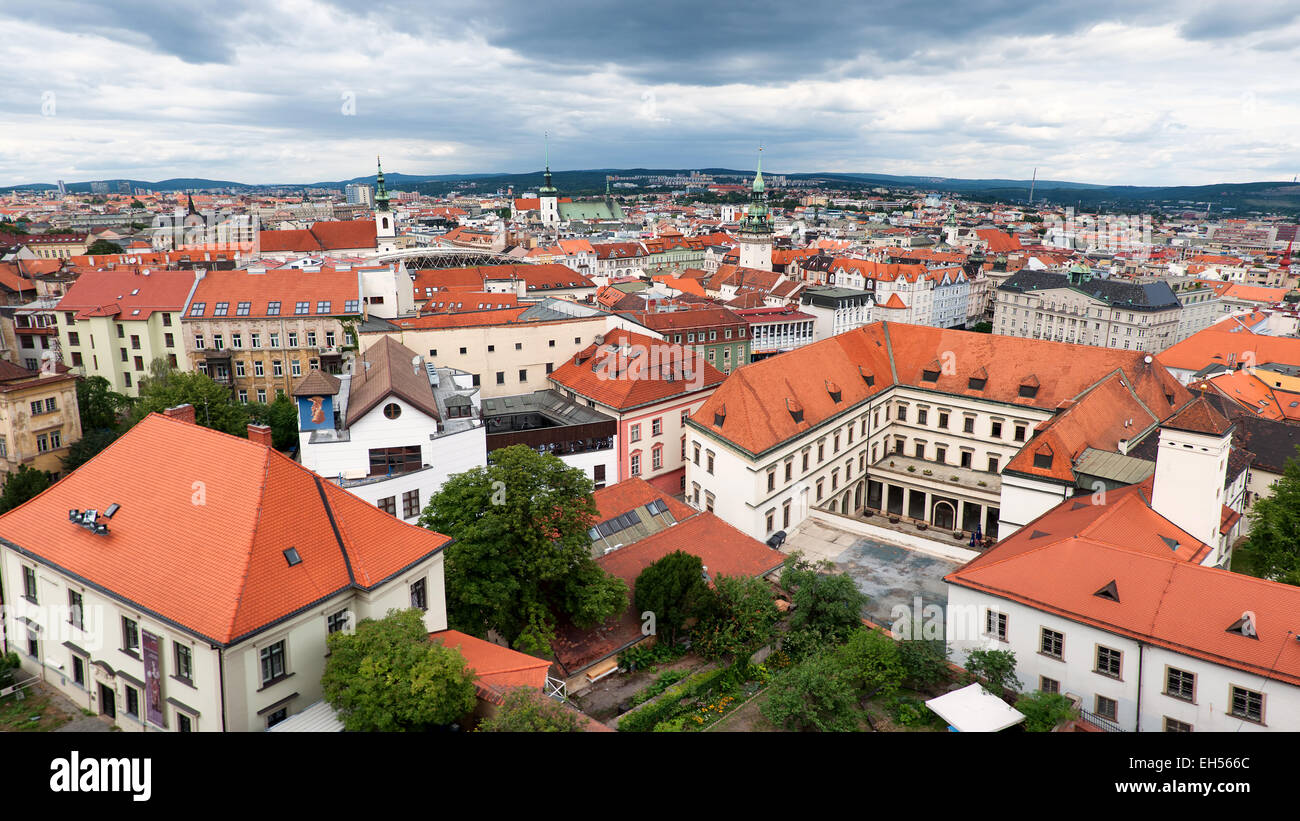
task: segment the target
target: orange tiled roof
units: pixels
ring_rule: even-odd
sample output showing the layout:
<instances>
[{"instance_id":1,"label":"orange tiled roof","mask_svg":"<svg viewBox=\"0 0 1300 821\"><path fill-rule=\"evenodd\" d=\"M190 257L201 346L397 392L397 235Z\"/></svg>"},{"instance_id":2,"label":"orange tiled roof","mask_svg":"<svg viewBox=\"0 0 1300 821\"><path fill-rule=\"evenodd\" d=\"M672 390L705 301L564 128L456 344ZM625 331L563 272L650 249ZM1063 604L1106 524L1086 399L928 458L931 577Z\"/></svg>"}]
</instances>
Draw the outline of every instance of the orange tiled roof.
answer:
<instances>
[{"instance_id":1,"label":"orange tiled roof","mask_svg":"<svg viewBox=\"0 0 1300 821\"><path fill-rule=\"evenodd\" d=\"M430 640L457 650L475 673L475 684L479 698L499 704L507 691L515 687L525 687L540 692L544 688L551 662L453 630L448 629L430 634Z\"/></svg>"},{"instance_id":2,"label":"orange tiled roof","mask_svg":"<svg viewBox=\"0 0 1300 821\"><path fill-rule=\"evenodd\" d=\"M127 269L83 273L71 286L58 304L58 311L75 312L80 316L119 316L124 320L147 320L154 311L182 312L197 275L193 270L156 270L146 274Z\"/></svg>"},{"instance_id":3,"label":"orange tiled roof","mask_svg":"<svg viewBox=\"0 0 1300 821\"><path fill-rule=\"evenodd\" d=\"M1166 392L1185 397L1186 392L1165 369L1145 363L1143 352L1074 345L889 322L878 322L736 369L691 419L712 433L751 453L761 453L876 395L896 382L964 396L980 397L1009 404L1053 410L1064 400L1078 398L1104 376L1118 370L1147 407L1167 406ZM933 365L937 357L950 352L957 372L941 373ZM782 401L788 397L803 404L803 420L795 421ZM841 402L834 402L823 385L827 378L842 387ZM984 368L988 379L979 390L970 388L970 376ZM1039 383L1033 397L1020 396L1021 384ZM938 374L936 380L925 380L926 373ZM716 416L724 410L721 426Z\"/></svg>"},{"instance_id":4,"label":"orange tiled roof","mask_svg":"<svg viewBox=\"0 0 1300 821\"><path fill-rule=\"evenodd\" d=\"M602 344L589 346L549 374L549 380L560 387L612 408L625 410L716 387L726 379L724 374L685 347L621 329L608 331Z\"/></svg>"},{"instance_id":5,"label":"orange tiled roof","mask_svg":"<svg viewBox=\"0 0 1300 821\"><path fill-rule=\"evenodd\" d=\"M309 272L287 268L277 268L256 275L245 270L209 271L198 282L186 307L186 318L214 318L217 303L228 302L226 318L237 318L241 301L250 303L246 317L267 318L270 301L280 302L278 317L295 317L297 302L307 302L309 315L318 316L319 303L328 303L326 315L360 314L360 287L357 270L338 271L331 269ZM204 306L201 314L193 314L191 309L200 302ZM356 303L351 310L347 310L349 302Z\"/></svg>"},{"instance_id":6,"label":"orange tiled roof","mask_svg":"<svg viewBox=\"0 0 1300 821\"><path fill-rule=\"evenodd\" d=\"M359 248L375 248L377 244L376 226L372 219L359 220L329 221L314 222L309 229L259 232L259 248L262 253L326 251Z\"/></svg>"},{"instance_id":7,"label":"orange tiled roof","mask_svg":"<svg viewBox=\"0 0 1300 821\"><path fill-rule=\"evenodd\" d=\"M234 644L305 608L349 588L372 589L448 544L448 537L406 524L309 471L269 447L153 413L95 457L43 493L0 518L0 537L38 558L161 619L221 646ZM121 504L105 535L96 535L68 521L68 509L103 508L114 502ZM303 561L290 567L282 551L294 547Z\"/></svg>"},{"instance_id":8,"label":"orange tiled roof","mask_svg":"<svg viewBox=\"0 0 1300 821\"><path fill-rule=\"evenodd\" d=\"M1133 486L1108 493L1106 505L1094 506L1078 499L1067 500L946 578L951 583L978 590L1159 647L1295 685L1300 685L1300 653L1294 652L1294 617L1300 610L1300 588L1198 564L1210 549L1150 510L1148 488ZM1258 638L1248 638L1227 630L1248 610L1255 614ZM1095 595L1113 581L1119 601ZM1179 547L1175 551L1165 539L1170 539Z\"/></svg>"}]
</instances>

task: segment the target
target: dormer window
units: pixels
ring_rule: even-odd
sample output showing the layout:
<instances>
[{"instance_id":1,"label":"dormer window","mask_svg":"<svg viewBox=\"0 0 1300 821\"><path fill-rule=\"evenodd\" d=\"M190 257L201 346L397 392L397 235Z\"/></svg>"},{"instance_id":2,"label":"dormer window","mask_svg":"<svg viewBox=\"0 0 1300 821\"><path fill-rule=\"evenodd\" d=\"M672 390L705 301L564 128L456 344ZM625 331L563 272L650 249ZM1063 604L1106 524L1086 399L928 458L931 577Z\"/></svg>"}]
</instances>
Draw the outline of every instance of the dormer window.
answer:
<instances>
[{"instance_id":1,"label":"dormer window","mask_svg":"<svg viewBox=\"0 0 1300 821\"><path fill-rule=\"evenodd\" d=\"M859 368L859 372L867 386L874 386L875 378L873 373L872 373L864 367L860 365Z\"/></svg>"},{"instance_id":2,"label":"dormer window","mask_svg":"<svg viewBox=\"0 0 1300 821\"><path fill-rule=\"evenodd\" d=\"M1053 461L1053 451L1048 447L1044 446L1035 453L1033 459L1033 464L1035 468L1051 469Z\"/></svg>"},{"instance_id":3,"label":"dormer window","mask_svg":"<svg viewBox=\"0 0 1300 821\"><path fill-rule=\"evenodd\" d=\"M968 377L968 389L973 390L984 390L987 382L987 372L986 368L982 367Z\"/></svg>"},{"instance_id":4,"label":"dormer window","mask_svg":"<svg viewBox=\"0 0 1300 821\"><path fill-rule=\"evenodd\" d=\"M923 368L922 377L922 381L933 382L937 382L942 369L941 363L936 359Z\"/></svg>"},{"instance_id":5,"label":"dormer window","mask_svg":"<svg viewBox=\"0 0 1300 821\"><path fill-rule=\"evenodd\" d=\"M804 422L804 411L801 404L797 401L791 398L787 398L786 403L787 409L795 423L798 424Z\"/></svg>"},{"instance_id":6,"label":"dormer window","mask_svg":"<svg viewBox=\"0 0 1300 821\"><path fill-rule=\"evenodd\" d=\"M1036 376L1030 375L1019 384L1019 396L1022 398L1035 398L1039 387L1039 381Z\"/></svg>"},{"instance_id":7,"label":"dormer window","mask_svg":"<svg viewBox=\"0 0 1300 821\"><path fill-rule=\"evenodd\" d=\"M726 417L726 408L724 404L715 410L714 415L714 426L720 428L722 427Z\"/></svg>"},{"instance_id":8,"label":"dormer window","mask_svg":"<svg viewBox=\"0 0 1300 821\"><path fill-rule=\"evenodd\" d=\"M826 380L825 384L827 392L835 403L839 403L841 401L842 393L838 385L830 380Z\"/></svg>"}]
</instances>

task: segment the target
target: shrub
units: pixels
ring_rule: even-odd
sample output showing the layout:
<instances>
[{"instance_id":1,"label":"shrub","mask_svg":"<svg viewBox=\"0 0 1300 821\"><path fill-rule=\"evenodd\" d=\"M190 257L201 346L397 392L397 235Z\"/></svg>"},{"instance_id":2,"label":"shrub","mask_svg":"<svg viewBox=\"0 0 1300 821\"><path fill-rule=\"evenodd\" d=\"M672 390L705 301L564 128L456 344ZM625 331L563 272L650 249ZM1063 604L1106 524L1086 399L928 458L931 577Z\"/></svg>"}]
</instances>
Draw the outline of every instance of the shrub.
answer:
<instances>
[{"instance_id":1,"label":"shrub","mask_svg":"<svg viewBox=\"0 0 1300 821\"><path fill-rule=\"evenodd\" d=\"M679 715L684 714L686 709L681 702L687 699L693 699L711 691L728 673L727 668L719 668L695 674L670 687L657 699L635 709L621 718L618 727L619 731L634 732L644 732L651 731L662 722L670 721Z\"/></svg>"},{"instance_id":2,"label":"shrub","mask_svg":"<svg viewBox=\"0 0 1300 821\"><path fill-rule=\"evenodd\" d=\"M855 691L841 664L830 654L822 654L808 659L782 674L770 685L768 699L761 709L764 716L775 725L787 730L798 731L842 732L856 730L858 721L855 705Z\"/></svg>"},{"instance_id":3,"label":"shrub","mask_svg":"<svg viewBox=\"0 0 1300 821\"><path fill-rule=\"evenodd\" d=\"M935 714L920 700L911 696L899 696L892 701L889 708L890 714L899 725L907 727L919 727L927 725L935 720Z\"/></svg>"},{"instance_id":4,"label":"shrub","mask_svg":"<svg viewBox=\"0 0 1300 821\"><path fill-rule=\"evenodd\" d=\"M978 681L1000 698L1004 696L1005 690L1020 691L1021 683L1015 674L1016 660L1013 652L1005 650L974 650L967 656L966 669L971 680Z\"/></svg>"},{"instance_id":5,"label":"shrub","mask_svg":"<svg viewBox=\"0 0 1300 821\"><path fill-rule=\"evenodd\" d=\"M1015 708L1026 716L1024 727L1027 732L1050 732L1055 726L1075 716L1075 711L1070 701L1060 693L1035 692L1021 697L1016 701Z\"/></svg>"}]
</instances>

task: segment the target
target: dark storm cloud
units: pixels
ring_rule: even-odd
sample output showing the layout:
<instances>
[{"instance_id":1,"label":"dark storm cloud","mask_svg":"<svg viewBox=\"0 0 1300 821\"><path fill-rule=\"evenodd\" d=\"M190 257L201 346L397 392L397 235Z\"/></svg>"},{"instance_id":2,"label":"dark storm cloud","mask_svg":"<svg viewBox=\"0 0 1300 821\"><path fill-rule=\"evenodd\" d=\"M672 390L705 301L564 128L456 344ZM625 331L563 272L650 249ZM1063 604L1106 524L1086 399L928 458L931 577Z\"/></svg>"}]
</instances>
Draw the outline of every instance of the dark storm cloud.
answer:
<instances>
[{"instance_id":1,"label":"dark storm cloud","mask_svg":"<svg viewBox=\"0 0 1300 821\"><path fill-rule=\"evenodd\" d=\"M8 17L65 31L103 36L108 39L178 57L190 63L227 63L234 58L234 44L241 36L233 21L238 13L253 6L251 0L222 0L218 2L155 2L151 0L113 0L109 3L80 0L38 0L7 12L0 7L0 20Z\"/></svg>"},{"instance_id":2,"label":"dark storm cloud","mask_svg":"<svg viewBox=\"0 0 1300 821\"><path fill-rule=\"evenodd\" d=\"M366 6L368 17L406 20L426 33L478 34L489 44L513 50L545 71L595 70L614 63L624 75L639 81L712 85L739 82L762 84L819 76L838 77L847 62L857 76L877 76L893 70L893 63L908 62L921 71L950 66L991 39L1008 36L1069 35L1100 22L1159 22L1169 15L1155 10L1134 10L1122 0L1050 4L1002 0L955 3L950 0L855 2L840 0L755 0L743 3L669 0L653 3L564 2L539 4L531 0L483 0L467 8L463 3L380 0ZM358 7L350 0L328 0L353 14Z\"/></svg>"}]
</instances>

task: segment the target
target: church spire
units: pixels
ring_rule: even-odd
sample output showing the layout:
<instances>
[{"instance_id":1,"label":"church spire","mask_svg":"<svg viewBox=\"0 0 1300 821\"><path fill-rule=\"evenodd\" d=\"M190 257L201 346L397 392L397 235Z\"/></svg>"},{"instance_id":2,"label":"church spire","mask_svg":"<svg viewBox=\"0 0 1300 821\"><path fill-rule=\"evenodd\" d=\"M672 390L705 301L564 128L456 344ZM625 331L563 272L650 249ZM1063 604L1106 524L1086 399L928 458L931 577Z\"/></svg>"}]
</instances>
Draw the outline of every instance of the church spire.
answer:
<instances>
[{"instance_id":1,"label":"church spire","mask_svg":"<svg viewBox=\"0 0 1300 821\"><path fill-rule=\"evenodd\" d=\"M759 151L756 175L753 182L752 191L755 193L762 193L764 190L764 183L761 170L761 157L762 147L760 146L758 150Z\"/></svg>"},{"instance_id":2,"label":"church spire","mask_svg":"<svg viewBox=\"0 0 1300 821\"><path fill-rule=\"evenodd\" d=\"M378 211L389 211L389 197L387 193L380 159L377 155L377 178L375 200Z\"/></svg>"},{"instance_id":3,"label":"church spire","mask_svg":"<svg viewBox=\"0 0 1300 821\"><path fill-rule=\"evenodd\" d=\"M539 190L539 195L543 197L555 197L558 193L552 182L552 176L549 167L549 134L544 131L545 157L544 185Z\"/></svg>"}]
</instances>

